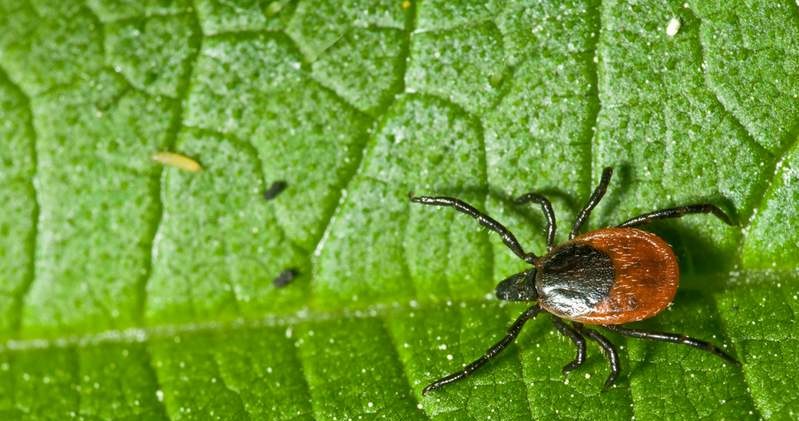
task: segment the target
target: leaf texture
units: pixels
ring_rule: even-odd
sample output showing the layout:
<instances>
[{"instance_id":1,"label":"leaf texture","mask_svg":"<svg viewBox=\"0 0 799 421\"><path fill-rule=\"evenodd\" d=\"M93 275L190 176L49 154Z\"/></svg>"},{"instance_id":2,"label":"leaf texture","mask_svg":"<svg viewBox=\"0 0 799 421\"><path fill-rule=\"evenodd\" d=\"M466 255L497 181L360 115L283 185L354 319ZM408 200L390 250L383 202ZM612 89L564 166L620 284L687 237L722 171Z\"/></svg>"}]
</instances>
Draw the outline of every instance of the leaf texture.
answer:
<instances>
[{"instance_id":1,"label":"leaf texture","mask_svg":"<svg viewBox=\"0 0 799 421\"><path fill-rule=\"evenodd\" d=\"M28 1L0 0L0 319L0 419L520 419L796 419L799 408L796 391L799 292L799 169L799 7L792 1L474 1L146 0ZM518 209L510 199L531 190L553 198L562 240L605 166L617 168L608 194L588 223L595 229L659 208L709 201L732 213L739 225L731 228L708 216L692 216L651 226L675 247L684 279L673 307L640 327L684 333L722 344L743 363L727 366L714 356L676 345L610 338L621 346L623 373L618 386L602 393L608 363L592 342L586 366L564 377L559 369L574 357L573 344L554 330L547 314L529 323L513 347L470 379L422 397L426 383L470 362L496 341L524 306L497 302L491 293L496 282L524 267L496 237L454 211L410 205L408 193L457 195L510 226L528 250L544 253L543 218L537 208ZM151 162L153 152L173 150L198 160L204 171L192 174ZM291 284L277 289L271 281L287 267L300 274ZM263 200L263 190L280 179L289 187L273 201ZM682 23L673 38L664 29L673 16Z\"/></svg>"}]
</instances>

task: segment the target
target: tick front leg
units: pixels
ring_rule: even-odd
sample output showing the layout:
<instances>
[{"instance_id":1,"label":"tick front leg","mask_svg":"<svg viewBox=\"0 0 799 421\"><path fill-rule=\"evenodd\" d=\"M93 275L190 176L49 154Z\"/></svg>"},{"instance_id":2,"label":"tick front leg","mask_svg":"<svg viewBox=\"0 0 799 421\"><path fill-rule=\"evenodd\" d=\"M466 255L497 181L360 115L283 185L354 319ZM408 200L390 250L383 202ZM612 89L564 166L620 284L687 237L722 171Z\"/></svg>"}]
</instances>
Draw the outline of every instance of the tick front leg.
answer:
<instances>
[{"instance_id":1,"label":"tick front leg","mask_svg":"<svg viewBox=\"0 0 799 421\"><path fill-rule=\"evenodd\" d=\"M610 365L610 373L604 384L604 389L607 390L617 381L620 371L620 365L618 352L614 344L601 334L593 330L582 328L580 330L581 333L597 343L602 349Z\"/></svg>"},{"instance_id":2,"label":"tick front leg","mask_svg":"<svg viewBox=\"0 0 799 421\"><path fill-rule=\"evenodd\" d=\"M572 340L577 349L577 353L573 361L563 367L562 372L565 374L578 368L584 363L586 354L586 342L582 335L575 329L565 323L559 318L552 316L553 323L558 331Z\"/></svg>"},{"instance_id":3,"label":"tick front leg","mask_svg":"<svg viewBox=\"0 0 799 421\"><path fill-rule=\"evenodd\" d=\"M525 323L536 316L541 310L537 304L528 309L518 317L508 330L507 335L485 352L485 354L465 367L461 370L441 378L431 383L423 389L422 394L425 395L429 392L469 376L476 370L485 364L496 356L510 344L515 340Z\"/></svg>"},{"instance_id":4,"label":"tick front leg","mask_svg":"<svg viewBox=\"0 0 799 421\"><path fill-rule=\"evenodd\" d=\"M486 228L495 232L500 235L503 241L508 248L521 259L529 263L534 264L537 259L536 255L531 252L525 252L513 234L503 225L489 216L481 212L469 204L457 198L442 196L409 196L412 202L426 205L450 207L475 219L480 224Z\"/></svg>"},{"instance_id":5,"label":"tick front leg","mask_svg":"<svg viewBox=\"0 0 799 421\"><path fill-rule=\"evenodd\" d=\"M551 203L547 198L539 194L532 192L520 196L514 201L518 206L529 202L536 203L540 205L547 221L546 238L548 251L551 251L554 245L555 236L557 227L556 226L556 220Z\"/></svg>"},{"instance_id":6,"label":"tick front leg","mask_svg":"<svg viewBox=\"0 0 799 421\"><path fill-rule=\"evenodd\" d=\"M613 171L611 167L606 167L603 171L600 181L586 204L577 216L569 236L570 240L574 238L590 215L592 211L603 197L610 182Z\"/></svg>"}]
</instances>

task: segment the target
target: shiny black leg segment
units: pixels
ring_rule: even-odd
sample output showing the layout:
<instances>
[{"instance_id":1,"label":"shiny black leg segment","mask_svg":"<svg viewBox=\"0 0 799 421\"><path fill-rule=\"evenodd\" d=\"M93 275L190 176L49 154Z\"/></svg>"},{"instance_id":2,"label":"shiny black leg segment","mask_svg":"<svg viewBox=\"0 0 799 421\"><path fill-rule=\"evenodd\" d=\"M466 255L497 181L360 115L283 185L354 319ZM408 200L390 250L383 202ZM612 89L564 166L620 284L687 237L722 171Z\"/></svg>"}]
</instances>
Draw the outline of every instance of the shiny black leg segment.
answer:
<instances>
[{"instance_id":1,"label":"shiny black leg segment","mask_svg":"<svg viewBox=\"0 0 799 421\"><path fill-rule=\"evenodd\" d=\"M422 394L425 395L429 392L440 388L446 385L462 379L470 375L497 355L515 340L525 323L536 316L542 310L538 305L534 305L521 314L507 331L507 335L485 352L485 354L465 367L461 370L441 378L431 383L423 389Z\"/></svg>"},{"instance_id":2,"label":"shiny black leg segment","mask_svg":"<svg viewBox=\"0 0 799 421\"><path fill-rule=\"evenodd\" d=\"M505 245L509 248L519 257L529 263L534 263L537 257L532 253L526 253L521 246L513 234L505 227L494 219L483 213L467 203L459 199L450 197L412 196L410 201L427 205L452 207L459 211L472 217L485 227L499 234L502 238Z\"/></svg>"},{"instance_id":3,"label":"shiny black leg segment","mask_svg":"<svg viewBox=\"0 0 799 421\"><path fill-rule=\"evenodd\" d=\"M565 366L563 367L562 372L565 374L578 368L584 363L586 354L586 343L584 337L575 329L563 322L560 318L553 316L553 323L558 331L572 340L577 349L577 353L575 359Z\"/></svg>"},{"instance_id":4,"label":"shiny black leg segment","mask_svg":"<svg viewBox=\"0 0 799 421\"><path fill-rule=\"evenodd\" d=\"M586 204L577 216L569 236L569 239L573 239L590 215L591 211L595 208L604 195L609 184L613 171L612 167L606 167L603 171L600 181Z\"/></svg>"},{"instance_id":5,"label":"shiny black leg segment","mask_svg":"<svg viewBox=\"0 0 799 421\"><path fill-rule=\"evenodd\" d=\"M531 192L518 197L515 201L516 204L521 205L530 202L536 203L540 205L547 221L546 236L548 251L553 248L556 230L556 221L551 202L545 197L536 193Z\"/></svg>"},{"instance_id":6,"label":"shiny black leg segment","mask_svg":"<svg viewBox=\"0 0 799 421\"><path fill-rule=\"evenodd\" d=\"M618 225L618 227L635 227L647 224L656 220L671 218L679 218L687 214L708 213L712 214L728 225L734 225L730 217L723 212L720 208L712 204L694 204L659 210L641 215L626 221Z\"/></svg>"},{"instance_id":7,"label":"shiny black leg segment","mask_svg":"<svg viewBox=\"0 0 799 421\"><path fill-rule=\"evenodd\" d=\"M733 364L739 364L739 362L733 357L718 347L708 342L680 334L660 332L652 332L626 328L616 325L605 325L604 328L622 335L637 338L668 342L682 344L690 346L716 355L722 358L726 361Z\"/></svg>"},{"instance_id":8,"label":"shiny black leg segment","mask_svg":"<svg viewBox=\"0 0 799 421\"><path fill-rule=\"evenodd\" d=\"M615 383L618 378L620 371L620 365L618 352L614 344L601 334L593 330L580 327L579 331L584 335L598 344L602 349L610 365L610 373L604 384L604 389L607 390Z\"/></svg>"}]
</instances>

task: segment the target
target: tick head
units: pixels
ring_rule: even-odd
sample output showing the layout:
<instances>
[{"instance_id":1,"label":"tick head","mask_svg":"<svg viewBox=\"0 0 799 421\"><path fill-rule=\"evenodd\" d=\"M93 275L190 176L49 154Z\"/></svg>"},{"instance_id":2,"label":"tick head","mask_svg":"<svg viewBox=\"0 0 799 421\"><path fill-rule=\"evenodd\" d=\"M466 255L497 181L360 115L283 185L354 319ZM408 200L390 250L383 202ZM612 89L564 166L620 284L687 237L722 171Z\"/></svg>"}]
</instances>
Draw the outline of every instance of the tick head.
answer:
<instances>
[{"instance_id":1,"label":"tick head","mask_svg":"<svg viewBox=\"0 0 799 421\"><path fill-rule=\"evenodd\" d=\"M495 292L498 299L508 301L533 301L538 298L535 286L536 268L530 268L530 269L510 276L499 283L496 288Z\"/></svg>"}]
</instances>

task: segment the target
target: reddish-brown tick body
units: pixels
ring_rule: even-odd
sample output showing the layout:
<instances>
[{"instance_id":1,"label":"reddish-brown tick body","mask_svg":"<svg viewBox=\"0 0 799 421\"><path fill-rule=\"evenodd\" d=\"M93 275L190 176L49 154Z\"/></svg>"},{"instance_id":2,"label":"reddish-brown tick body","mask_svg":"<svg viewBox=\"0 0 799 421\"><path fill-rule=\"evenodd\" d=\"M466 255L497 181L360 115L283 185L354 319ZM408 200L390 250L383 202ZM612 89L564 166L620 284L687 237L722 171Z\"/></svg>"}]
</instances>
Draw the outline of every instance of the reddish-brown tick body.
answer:
<instances>
[{"instance_id":1,"label":"reddish-brown tick body","mask_svg":"<svg viewBox=\"0 0 799 421\"><path fill-rule=\"evenodd\" d=\"M617 325L647 319L665 309L673 301L679 282L679 269L676 258L670 246L657 235L634 228L606 228L583 234L560 246L540 258L536 265L537 269L535 284L540 306L545 310L562 318L586 324Z\"/></svg>"}]
</instances>

